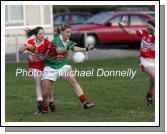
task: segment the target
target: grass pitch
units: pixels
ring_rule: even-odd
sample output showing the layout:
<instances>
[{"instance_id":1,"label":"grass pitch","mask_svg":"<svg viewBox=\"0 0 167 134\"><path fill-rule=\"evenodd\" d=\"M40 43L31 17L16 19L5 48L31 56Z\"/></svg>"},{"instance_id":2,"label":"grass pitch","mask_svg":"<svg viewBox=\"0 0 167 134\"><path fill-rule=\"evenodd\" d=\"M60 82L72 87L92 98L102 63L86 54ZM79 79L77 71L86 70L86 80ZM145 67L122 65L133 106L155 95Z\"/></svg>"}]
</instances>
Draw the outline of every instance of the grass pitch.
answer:
<instances>
[{"instance_id":1,"label":"grass pitch","mask_svg":"<svg viewBox=\"0 0 167 134\"><path fill-rule=\"evenodd\" d=\"M81 64L76 64L71 61L68 63L72 65L73 69L75 68L79 70L89 70L93 68L95 71L94 76L90 77L76 77L88 98L90 100L95 103L95 107L89 110L84 110L73 90L69 83L62 79L61 78L56 81L53 86L54 99L56 102L57 108L57 112L50 112L44 115L34 115L33 113L37 110L35 90L35 82L33 78L27 77L23 77L19 74L16 78L16 68L27 68L27 63L24 62L20 63L6 63L5 66L5 119L6 122L154 122L155 118L155 106L147 107L146 105L145 96L148 84L148 76L139 69L138 62L138 58L125 58L121 59L115 58L117 59L97 60L89 60ZM132 79L129 77L97 77L95 73L98 68L102 68L105 70L126 70L130 68L137 71L136 76Z\"/></svg>"}]
</instances>

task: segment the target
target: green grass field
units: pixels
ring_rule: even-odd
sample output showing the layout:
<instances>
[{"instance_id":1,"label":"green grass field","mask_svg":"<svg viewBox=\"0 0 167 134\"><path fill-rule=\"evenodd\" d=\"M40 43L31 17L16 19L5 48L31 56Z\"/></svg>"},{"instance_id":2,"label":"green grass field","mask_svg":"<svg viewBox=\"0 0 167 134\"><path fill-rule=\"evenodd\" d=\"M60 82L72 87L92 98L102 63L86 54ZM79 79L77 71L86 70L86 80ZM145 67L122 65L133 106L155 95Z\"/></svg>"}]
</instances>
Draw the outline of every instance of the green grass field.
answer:
<instances>
[{"instance_id":1,"label":"green grass field","mask_svg":"<svg viewBox=\"0 0 167 134\"><path fill-rule=\"evenodd\" d=\"M20 63L6 63L5 70L5 116L6 122L154 122L155 116L155 107L153 106L150 107L146 106L145 96L148 83L148 76L139 69L138 62L138 58L126 58L122 59L117 59L99 60L87 61L81 64L76 64L71 61L69 62L73 67L79 70L95 68L94 69L102 68L106 70L126 70L130 68L137 71L135 76L132 80L128 77L96 77L96 75L93 77L77 77L77 79L80 84L88 97L96 106L89 110L84 110L73 90L69 83L62 79L58 79L54 84L54 91L53 89L54 96L57 106L57 112L50 112L44 115L36 115L32 114L37 110L36 102L35 87L35 82L33 78L27 77L16 76L16 68L27 68L27 63L24 62Z\"/></svg>"}]
</instances>

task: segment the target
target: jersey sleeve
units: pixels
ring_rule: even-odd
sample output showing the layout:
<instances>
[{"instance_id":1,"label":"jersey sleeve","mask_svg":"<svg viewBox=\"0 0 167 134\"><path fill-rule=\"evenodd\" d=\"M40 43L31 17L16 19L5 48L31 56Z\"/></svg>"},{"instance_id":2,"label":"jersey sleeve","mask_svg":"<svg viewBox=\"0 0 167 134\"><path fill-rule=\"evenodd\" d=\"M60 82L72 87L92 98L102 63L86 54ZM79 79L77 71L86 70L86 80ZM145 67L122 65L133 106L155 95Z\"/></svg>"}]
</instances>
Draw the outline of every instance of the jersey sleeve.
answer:
<instances>
[{"instance_id":1,"label":"jersey sleeve","mask_svg":"<svg viewBox=\"0 0 167 134\"><path fill-rule=\"evenodd\" d=\"M55 48L59 46L60 43L61 45L61 40L57 37L56 37L52 40L51 47L54 48Z\"/></svg>"},{"instance_id":2,"label":"jersey sleeve","mask_svg":"<svg viewBox=\"0 0 167 134\"><path fill-rule=\"evenodd\" d=\"M51 43L52 45L56 45L57 41L56 43L56 39L53 39Z\"/></svg>"},{"instance_id":3,"label":"jersey sleeve","mask_svg":"<svg viewBox=\"0 0 167 134\"><path fill-rule=\"evenodd\" d=\"M137 36L141 37L145 35L146 33L146 31L144 30L137 30L136 33Z\"/></svg>"},{"instance_id":4,"label":"jersey sleeve","mask_svg":"<svg viewBox=\"0 0 167 134\"><path fill-rule=\"evenodd\" d=\"M25 46L30 45L34 45L33 39L31 39L27 41L24 45Z\"/></svg>"},{"instance_id":5,"label":"jersey sleeve","mask_svg":"<svg viewBox=\"0 0 167 134\"><path fill-rule=\"evenodd\" d=\"M54 45L58 45L59 44L59 40L56 36L52 41L52 43L50 44Z\"/></svg>"},{"instance_id":6,"label":"jersey sleeve","mask_svg":"<svg viewBox=\"0 0 167 134\"><path fill-rule=\"evenodd\" d=\"M45 40L45 48L48 49L52 43L48 40Z\"/></svg>"},{"instance_id":7,"label":"jersey sleeve","mask_svg":"<svg viewBox=\"0 0 167 134\"><path fill-rule=\"evenodd\" d=\"M59 41L57 37L55 37L52 41L49 47L50 51L55 51L53 49L57 48L59 45Z\"/></svg>"}]
</instances>

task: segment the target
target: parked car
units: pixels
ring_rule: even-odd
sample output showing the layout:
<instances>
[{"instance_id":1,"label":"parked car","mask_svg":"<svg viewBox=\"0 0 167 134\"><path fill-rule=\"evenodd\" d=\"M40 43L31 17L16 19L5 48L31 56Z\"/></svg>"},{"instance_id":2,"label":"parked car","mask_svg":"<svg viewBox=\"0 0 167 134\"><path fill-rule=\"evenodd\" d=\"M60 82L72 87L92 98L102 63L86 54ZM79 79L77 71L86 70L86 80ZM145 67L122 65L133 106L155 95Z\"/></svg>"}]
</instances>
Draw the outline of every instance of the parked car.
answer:
<instances>
[{"instance_id":1,"label":"parked car","mask_svg":"<svg viewBox=\"0 0 167 134\"><path fill-rule=\"evenodd\" d=\"M155 11L144 11L142 12L150 15L154 18L155 18Z\"/></svg>"},{"instance_id":2,"label":"parked car","mask_svg":"<svg viewBox=\"0 0 167 134\"><path fill-rule=\"evenodd\" d=\"M72 26L72 30L73 32L71 38L71 40L76 41L80 47L84 47L84 40L85 42L84 34L86 31L87 35L86 37L88 38L91 36L94 40L94 45L113 43L126 43L139 42L140 40L140 38L136 36L132 36L124 33L120 28L118 25L118 23L122 23L126 28L135 30L146 29L146 23L148 20L149 19L153 19L153 17L147 13L141 12L120 11L118 12L102 12L93 16L87 20L84 24Z\"/></svg>"},{"instance_id":3,"label":"parked car","mask_svg":"<svg viewBox=\"0 0 167 134\"><path fill-rule=\"evenodd\" d=\"M72 25L79 24L83 23L83 22L92 16L92 15L91 13L83 12L65 12L61 13L58 13L54 15L53 19L54 27L55 25L64 24L68 24Z\"/></svg>"},{"instance_id":4,"label":"parked car","mask_svg":"<svg viewBox=\"0 0 167 134\"><path fill-rule=\"evenodd\" d=\"M129 11L134 12L132 11L138 12L145 13L150 15L154 17L155 19L155 11L149 9L149 7L120 7L122 8L117 8L116 11Z\"/></svg>"}]
</instances>

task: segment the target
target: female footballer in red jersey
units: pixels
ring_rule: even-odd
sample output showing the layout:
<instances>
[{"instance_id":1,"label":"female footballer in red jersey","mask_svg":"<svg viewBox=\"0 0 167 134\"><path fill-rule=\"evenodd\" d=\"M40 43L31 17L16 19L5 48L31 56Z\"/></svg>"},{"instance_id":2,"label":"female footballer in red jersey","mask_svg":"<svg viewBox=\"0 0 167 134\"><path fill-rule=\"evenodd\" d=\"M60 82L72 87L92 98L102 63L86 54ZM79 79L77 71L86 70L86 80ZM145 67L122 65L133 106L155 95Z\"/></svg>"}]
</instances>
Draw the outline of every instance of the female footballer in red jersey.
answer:
<instances>
[{"instance_id":1,"label":"female footballer in red jersey","mask_svg":"<svg viewBox=\"0 0 167 134\"><path fill-rule=\"evenodd\" d=\"M152 105L153 100L152 98L153 94L153 90L155 82L155 34L154 36L155 28L155 24L154 20L149 20L147 23L147 30L139 30L135 31L127 29L122 25L119 23L120 28L126 33L133 35L136 35L142 37L141 43L140 56L140 66L144 72L146 72L150 77L149 87L147 91L146 99L147 101L147 105Z\"/></svg>"},{"instance_id":2,"label":"female footballer in red jersey","mask_svg":"<svg viewBox=\"0 0 167 134\"><path fill-rule=\"evenodd\" d=\"M25 29L27 38L31 37L33 35L36 37L32 39L29 39L25 45L19 49L19 53L23 53L26 49L27 50L30 52L28 60L28 64L29 70L30 71L32 72L36 82L36 93L38 105L38 110L40 110L35 113L39 113L41 111L42 107L43 100L42 93L41 78L42 72L44 68L44 58L45 60L47 50L51 43L50 41L44 38L44 29L41 27L37 27L31 30L32 29L29 29L26 30ZM55 111L55 105L53 101L53 97L50 93L49 107L50 106L51 111Z\"/></svg>"}]
</instances>

